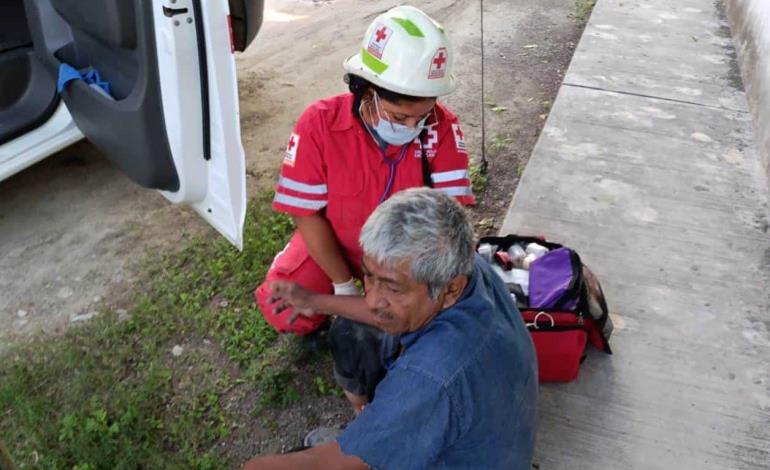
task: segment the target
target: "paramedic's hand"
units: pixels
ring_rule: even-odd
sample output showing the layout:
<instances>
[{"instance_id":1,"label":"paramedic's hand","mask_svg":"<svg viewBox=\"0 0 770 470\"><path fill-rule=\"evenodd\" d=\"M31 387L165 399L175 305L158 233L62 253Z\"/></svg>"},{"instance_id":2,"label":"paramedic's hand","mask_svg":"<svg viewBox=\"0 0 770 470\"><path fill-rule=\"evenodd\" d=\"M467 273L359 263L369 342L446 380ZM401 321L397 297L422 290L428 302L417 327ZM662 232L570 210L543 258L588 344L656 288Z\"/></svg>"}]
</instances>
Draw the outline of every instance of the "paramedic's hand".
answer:
<instances>
[{"instance_id":1,"label":"paramedic's hand","mask_svg":"<svg viewBox=\"0 0 770 470\"><path fill-rule=\"evenodd\" d=\"M311 316L317 313L312 306L312 301L314 293L302 287L295 283L286 281L273 281L270 285L271 296L268 300L269 303L274 304L273 313L278 314L290 307L293 311L291 316L288 320L289 323L293 323L299 315L307 316Z\"/></svg>"}]
</instances>

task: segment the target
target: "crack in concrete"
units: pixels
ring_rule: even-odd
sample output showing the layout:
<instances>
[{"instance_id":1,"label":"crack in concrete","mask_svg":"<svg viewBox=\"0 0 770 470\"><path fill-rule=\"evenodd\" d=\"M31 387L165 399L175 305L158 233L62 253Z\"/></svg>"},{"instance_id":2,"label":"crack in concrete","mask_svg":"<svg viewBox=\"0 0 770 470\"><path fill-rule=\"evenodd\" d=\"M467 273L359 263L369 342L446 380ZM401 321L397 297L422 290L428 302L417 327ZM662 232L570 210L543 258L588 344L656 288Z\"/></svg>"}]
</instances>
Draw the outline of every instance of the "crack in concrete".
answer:
<instances>
[{"instance_id":1,"label":"crack in concrete","mask_svg":"<svg viewBox=\"0 0 770 470\"><path fill-rule=\"evenodd\" d=\"M567 86L592 90L645 98L669 102L691 105L716 110L730 111L745 114L749 114L749 109L743 110L721 106L717 106L691 101L664 97L618 90L609 89L600 87L564 82L563 81L562 86Z\"/></svg>"}]
</instances>

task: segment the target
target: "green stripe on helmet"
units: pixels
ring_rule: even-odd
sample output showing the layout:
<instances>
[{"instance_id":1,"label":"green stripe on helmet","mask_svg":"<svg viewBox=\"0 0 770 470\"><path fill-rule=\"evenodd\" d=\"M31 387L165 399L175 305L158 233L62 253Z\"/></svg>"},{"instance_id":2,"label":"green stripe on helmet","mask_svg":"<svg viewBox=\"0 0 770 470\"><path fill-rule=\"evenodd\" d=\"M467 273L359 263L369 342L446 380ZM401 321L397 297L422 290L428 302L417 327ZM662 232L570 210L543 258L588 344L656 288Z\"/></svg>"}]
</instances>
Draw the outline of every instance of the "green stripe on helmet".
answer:
<instances>
[{"instance_id":1,"label":"green stripe on helmet","mask_svg":"<svg viewBox=\"0 0 770 470\"><path fill-rule=\"evenodd\" d=\"M394 21L404 28L409 35L417 37L424 37L424 34L422 32L411 20L407 19L394 17L393 20Z\"/></svg>"},{"instance_id":2,"label":"green stripe on helmet","mask_svg":"<svg viewBox=\"0 0 770 470\"><path fill-rule=\"evenodd\" d=\"M361 56L362 63L376 73L381 74L387 70L388 65L379 60L371 54L365 49L362 49Z\"/></svg>"}]
</instances>

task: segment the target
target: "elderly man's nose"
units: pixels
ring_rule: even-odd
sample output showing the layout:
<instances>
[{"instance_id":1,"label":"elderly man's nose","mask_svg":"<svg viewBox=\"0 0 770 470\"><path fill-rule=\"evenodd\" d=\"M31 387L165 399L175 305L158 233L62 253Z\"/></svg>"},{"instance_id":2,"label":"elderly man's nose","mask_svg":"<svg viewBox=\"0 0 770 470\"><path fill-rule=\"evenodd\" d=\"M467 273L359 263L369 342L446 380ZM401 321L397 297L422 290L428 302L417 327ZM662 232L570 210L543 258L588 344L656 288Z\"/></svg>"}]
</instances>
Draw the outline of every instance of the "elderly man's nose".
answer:
<instances>
[{"instance_id":1,"label":"elderly man's nose","mask_svg":"<svg viewBox=\"0 0 770 470\"><path fill-rule=\"evenodd\" d=\"M379 289L372 285L367 286L365 294L365 300L368 306L372 309L384 308L387 307L387 302L385 298L380 294Z\"/></svg>"}]
</instances>

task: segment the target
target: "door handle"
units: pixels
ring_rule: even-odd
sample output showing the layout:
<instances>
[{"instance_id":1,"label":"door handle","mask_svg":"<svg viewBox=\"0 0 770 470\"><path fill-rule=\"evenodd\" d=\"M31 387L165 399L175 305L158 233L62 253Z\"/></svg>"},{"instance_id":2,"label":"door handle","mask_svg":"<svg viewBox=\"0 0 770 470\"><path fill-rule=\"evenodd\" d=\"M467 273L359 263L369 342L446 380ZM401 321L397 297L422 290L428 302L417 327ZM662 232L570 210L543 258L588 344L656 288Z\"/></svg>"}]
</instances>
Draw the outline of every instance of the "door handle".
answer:
<instances>
[{"instance_id":1,"label":"door handle","mask_svg":"<svg viewBox=\"0 0 770 470\"><path fill-rule=\"evenodd\" d=\"M188 8L171 8L164 6L163 7L163 14L167 17L171 18L172 17L180 14L184 14L188 12Z\"/></svg>"}]
</instances>

